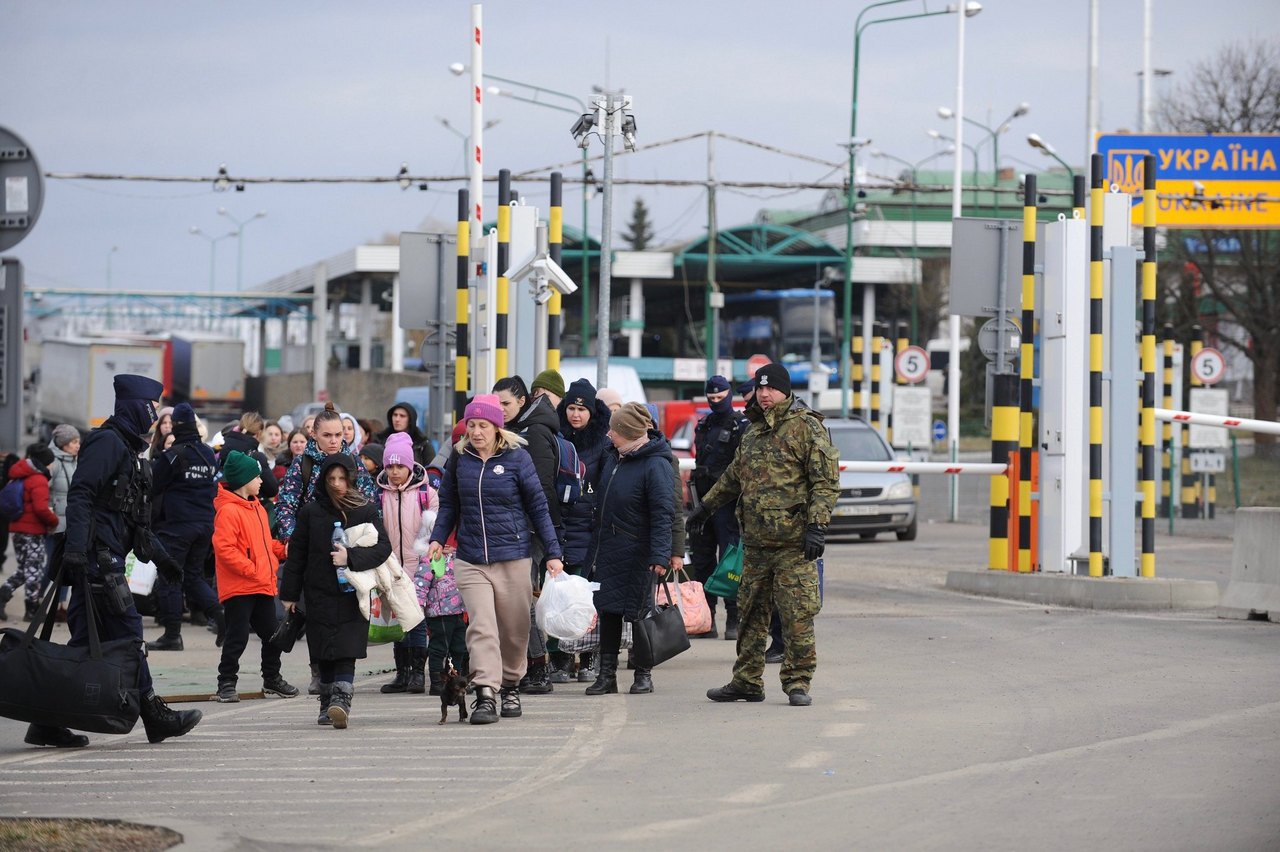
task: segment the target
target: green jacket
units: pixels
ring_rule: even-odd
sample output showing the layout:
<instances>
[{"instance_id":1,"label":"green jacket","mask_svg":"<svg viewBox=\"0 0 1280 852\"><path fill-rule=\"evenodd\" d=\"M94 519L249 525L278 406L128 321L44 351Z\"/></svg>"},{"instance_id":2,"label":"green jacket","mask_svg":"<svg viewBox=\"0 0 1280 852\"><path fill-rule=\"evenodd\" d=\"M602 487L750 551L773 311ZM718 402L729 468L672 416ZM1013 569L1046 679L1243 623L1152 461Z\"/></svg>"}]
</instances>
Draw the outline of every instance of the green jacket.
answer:
<instances>
[{"instance_id":1,"label":"green jacket","mask_svg":"<svg viewBox=\"0 0 1280 852\"><path fill-rule=\"evenodd\" d=\"M775 547L801 544L807 524L827 525L839 494L838 454L822 424L822 415L802 405L792 395L770 409L745 433L736 455L724 474L701 502L713 510L738 498L738 516L744 543L752 546Z\"/></svg>"}]
</instances>

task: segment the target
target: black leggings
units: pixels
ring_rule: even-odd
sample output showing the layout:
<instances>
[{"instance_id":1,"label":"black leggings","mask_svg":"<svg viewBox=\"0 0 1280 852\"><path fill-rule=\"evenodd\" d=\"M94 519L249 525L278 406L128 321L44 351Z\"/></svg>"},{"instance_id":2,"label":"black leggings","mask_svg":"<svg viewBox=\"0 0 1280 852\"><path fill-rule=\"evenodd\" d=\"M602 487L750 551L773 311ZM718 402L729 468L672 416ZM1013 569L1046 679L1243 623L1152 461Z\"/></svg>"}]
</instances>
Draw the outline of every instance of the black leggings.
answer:
<instances>
[{"instance_id":1,"label":"black leggings","mask_svg":"<svg viewBox=\"0 0 1280 852\"><path fill-rule=\"evenodd\" d=\"M338 682L353 683L354 679L355 663L355 658L345 658L336 660L324 660L318 661L321 683L333 683Z\"/></svg>"},{"instance_id":2,"label":"black leggings","mask_svg":"<svg viewBox=\"0 0 1280 852\"><path fill-rule=\"evenodd\" d=\"M622 614L604 613L599 613L600 637L600 650L602 654L618 654L620 650L623 627L623 618Z\"/></svg>"}]
</instances>

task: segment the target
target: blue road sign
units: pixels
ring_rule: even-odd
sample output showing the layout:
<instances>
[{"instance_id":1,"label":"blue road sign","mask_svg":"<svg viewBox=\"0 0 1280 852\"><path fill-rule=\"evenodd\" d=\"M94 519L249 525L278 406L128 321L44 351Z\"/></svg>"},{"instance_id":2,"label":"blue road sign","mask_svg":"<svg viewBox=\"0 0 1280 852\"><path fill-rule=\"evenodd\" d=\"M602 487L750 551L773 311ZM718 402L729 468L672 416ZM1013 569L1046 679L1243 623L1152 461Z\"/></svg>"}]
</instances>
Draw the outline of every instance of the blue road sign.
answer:
<instances>
[{"instance_id":1,"label":"blue road sign","mask_svg":"<svg viewBox=\"0 0 1280 852\"><path fill-rule=\"evenodd\" d=\"M932 427L932 432L933 440L938 441L942 441L946 439L947 433L947 427L945 422L941 420L934 420Z\"/></svg>"}]
</instances>

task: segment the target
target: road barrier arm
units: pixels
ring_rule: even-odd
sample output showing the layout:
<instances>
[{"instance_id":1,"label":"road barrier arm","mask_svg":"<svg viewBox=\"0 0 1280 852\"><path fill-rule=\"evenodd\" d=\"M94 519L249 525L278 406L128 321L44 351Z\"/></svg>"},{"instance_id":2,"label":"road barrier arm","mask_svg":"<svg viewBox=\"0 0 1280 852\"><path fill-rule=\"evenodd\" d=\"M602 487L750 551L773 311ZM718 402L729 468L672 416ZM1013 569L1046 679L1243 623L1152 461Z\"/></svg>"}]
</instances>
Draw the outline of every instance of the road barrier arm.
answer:
<instances>
[{"instance_id":1,"label":"road barrier arm","mask_svg":"<svg viewBox=\"0 0 1280 852\"><path fill-rule=\"evenodd\" d=\"M1280 422L1241 418L1157 408L1154 413L1157 420L1204 426L1219 427L1265 434L1280 435Z\"/></svg>"}]
</instances>

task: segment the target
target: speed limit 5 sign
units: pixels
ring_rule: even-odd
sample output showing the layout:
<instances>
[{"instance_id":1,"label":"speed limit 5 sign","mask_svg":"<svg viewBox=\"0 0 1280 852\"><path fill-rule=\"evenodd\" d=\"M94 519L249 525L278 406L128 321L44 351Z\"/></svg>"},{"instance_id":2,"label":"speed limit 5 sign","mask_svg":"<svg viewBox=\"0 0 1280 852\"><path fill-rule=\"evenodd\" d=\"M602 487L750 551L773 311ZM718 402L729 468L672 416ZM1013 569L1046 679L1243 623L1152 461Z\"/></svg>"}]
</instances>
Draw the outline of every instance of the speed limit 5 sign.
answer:
<instances>
[{"instance_id":1,"label":"speed limit 5 sign","mask_svg":"<svg viewBox=\"0 0 1280 852\"><path fill-rule=\"evenodd\" d=\"M1192 359L1191 366L1192 375L1201 383L1205 385L1213 385L1225 378L1226 362L1223 353L1217 349L1207 347L1200 350Z\"/></svg>"},{"instance_id":2,"label":"speed limit 5 sign","mask_svg":"<svg viewBox=\"0 0 1280 852\"><path fill-rule=\"evenodd\" d=\"M927 352L919 346L910 346L903 349L896 355L894 363L896 375L903 383L914 384L919 383L925 379L929 370L929 357Z\"/></svg>"}]
</instances>

